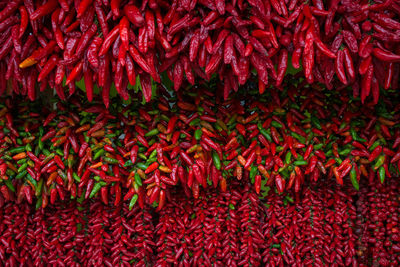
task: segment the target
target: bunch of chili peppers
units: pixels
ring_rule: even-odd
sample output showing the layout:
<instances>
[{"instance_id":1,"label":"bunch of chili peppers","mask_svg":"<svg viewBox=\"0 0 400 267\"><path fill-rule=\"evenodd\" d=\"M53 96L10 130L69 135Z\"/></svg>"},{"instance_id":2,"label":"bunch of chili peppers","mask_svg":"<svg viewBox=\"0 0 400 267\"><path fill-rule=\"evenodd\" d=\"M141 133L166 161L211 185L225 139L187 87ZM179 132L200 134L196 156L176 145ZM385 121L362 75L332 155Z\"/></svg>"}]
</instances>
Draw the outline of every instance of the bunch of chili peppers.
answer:
<instances>
[{"instance_id":1,"label":"bunch of chili peppers","mask_svg":"<svg viewBox=\"0 0 400 267\"><path fill-rule=\"evenodd\" d=\"M0 94L9 93L24 95L33 100L48 87L54 89L63 101L77 90L75 82L83 80L88 100L92 101L96 86L100 88L104 104L108 107L110 103L109 96L112 82L122 99L128 99L133 90L128 90L128 84L140 87L147 102L151 99L153 83L161 82L161 72L172 81L175 90L194 83L197 77L208 80L217 74L224 83L223 94L226 99L231 91L235 91L250 78L254 69L257 73L259 90L262 94L270 85L281 86L288 69L302 69L302 76L308 83L319 82L330 88L352 87L354 96L359 96L363 104L368 98L375 104L379 101L380 87L397 89L400 67L399 2L390 0L378 0L373 2L340 0L322 1L275 0L229 1L220 0L184 1L79 0L13 0L0 2Z\"/></svg>"},{"instance_id":2,"label":"bunch of chili peppers","mask_svg":"<svg viewBox=\"0 0 400 267\"><path fill-rule=\"evenodd\" d=\"M262 239L260 224L263 216L261 203L253 189L249 188L249 184L234 182L227 192L221 193L214 189L209 189L205 192L201 192L198 199L189 198L182 192L175 192L164 209L160 211L160 217L156 229L157 243L156 241L157 266L162 266L166 263L185 266L196 266L200 265L209 266L244 266L248 264L259 266L261 262L260 258Z\"/></svg>"},{"instance_id":3,"label":"bunch of chili peppers","mask_svg":"<svg viewBox=\"0 0 400 267\"><path fill-rule=\"evenodd\" d=\"M397 180L383 187L380 183L375 183L360 190L357 206L357 233L358 238L357 242L358 248L357 253L362 263L371 266L397 266L400 261L400 249L399 214L400 207L399 188L399 183Z\"/></svg>"},{"instance_id":4,"label":"bunch of chili peppers","mask_svg":"<svg viewBox=\"0 0 400 267\"><path fill-rule=\"evenodd\" d=\"M183 187L175 188L168 197L168 202L160 212L155 213L155 209L134 207L131 211L127 202L117 207L96 201L59 201L47 208L35 210L29 203L5 203L0 206L0 259L6 265L14 266L18 264L30 266L44 265L75 266L101 265L166 266L174 265L185 266L296 266L309 265L324 266L328 265L349 266L396 266L400 262L398 250L399 239L398 230L399 193L397 180L390 186L383 187L377 183L371 184L363 183L359 195L348 187L341 187L329 181L321 183L312 182L299 194L279 195L272 190L260 200L249 182L235 181L225 193L212 188L200 192L198 199L186 196Z\"/></svg>"},{"instance_id":5,"label":"bunch of chili peppers","mask_svg":"<svg viewBox=\"0 0 400 267\"><path fill-rule=\"evenodd\" d=\"M354 232L356 216L356 210L355 203L352 198L354 191L348 188L342 188L330 182L317 184L313 182L299 195L286 194L282 197L272 191L264 200L266 205L265 212L266 221L263 225L264 241L263 263L267 266L300 266L305 265L328 266L336 265L343 266L357 266L356 243L357 236Z\"/></svg>"},{"instance_id":6,"label":"bunch of chili peppers","mask_svg":"<svg viewBox=\"0 0 400 267\"><path fill-rule=\"evenodd\" d=\"M305 181L317 181L323 178L334 179L338 184L351 183L357 191L360 179L383 182L399 172L400 156L400 132L398 126L400 105L383 97L384 104L361 106L343 91L339 94L302 83L296 85L293 80L288 79L289 87L279 95L275 91L260 98L250 85L246 95L224 101L216 95L219 84L213 89L199 87L196 92L180 92L174 97L160 97L159 102L142 106L136 102L127 106L117 102L108 110L98 103L88 104L73 98L66 104L62 102L56 102L57 111L51 111L37 104L7 100L0 107L0 156L0 189L5 200L26 200L31 203L36 195L38 206L45 207L59 199L73 198L86 199L98 196L107 204L111 195L115 196L114 205L128 200L130 209L138 202L140 206L157 203L159 210L163 208L169 189L179 184L183 186L185 191L198 199L200 188L217 187L224 193L232 180L250 181L258 194L264 181L267 186L274 186L279 193L291 190L299 193ZM169 94L160 87L160 96Z\"/></svg>"},{"instance_id":7,"label":"bunch of chili peppers","mask_svg":"<svg viewBox=\"0 0 400 267\"><path fill-rule=\"evenodd\" d=\"M0 212L1 221L0 228L0 259L4 266L15 266L20 264L26 266L44 266L48 265L67 266L93 266L97 265L112 266L121 265L126 266L130 265L143 266L153 262L154 235L153 216L151 211L147 208L143 210L137 207L129 211L127 203L119 207L107 206L100 202L84 202L80 204L75 201L62 201L45 210L41 209L37 210L26 202L20 204L8 203L1 207Z\"/></svg>"}]
</instances>

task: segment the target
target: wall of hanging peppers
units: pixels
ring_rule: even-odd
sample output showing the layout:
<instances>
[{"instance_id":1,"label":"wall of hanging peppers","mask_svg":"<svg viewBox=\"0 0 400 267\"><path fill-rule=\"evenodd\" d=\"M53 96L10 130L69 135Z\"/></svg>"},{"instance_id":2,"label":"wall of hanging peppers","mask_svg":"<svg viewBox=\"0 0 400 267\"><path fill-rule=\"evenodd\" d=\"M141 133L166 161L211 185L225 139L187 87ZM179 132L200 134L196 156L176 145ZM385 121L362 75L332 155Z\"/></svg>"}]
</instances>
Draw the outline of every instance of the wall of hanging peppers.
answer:
<instances>
[{"instance_id":1,"label":"wall of hanging peppers","mask_svg":"<svg viewBox=\"0 0 400 267\"><path fill-rule=\"evenodd\" d=\"M331 0L327 1L275 0L178 0L168 1L142 0L0 0L0 266L100 266L313 266L398 266L400 262L400 187L398 179L400 170L400 100L398 91L400 71L400 2L395 0Z\"/></svg>"}]
</instances>

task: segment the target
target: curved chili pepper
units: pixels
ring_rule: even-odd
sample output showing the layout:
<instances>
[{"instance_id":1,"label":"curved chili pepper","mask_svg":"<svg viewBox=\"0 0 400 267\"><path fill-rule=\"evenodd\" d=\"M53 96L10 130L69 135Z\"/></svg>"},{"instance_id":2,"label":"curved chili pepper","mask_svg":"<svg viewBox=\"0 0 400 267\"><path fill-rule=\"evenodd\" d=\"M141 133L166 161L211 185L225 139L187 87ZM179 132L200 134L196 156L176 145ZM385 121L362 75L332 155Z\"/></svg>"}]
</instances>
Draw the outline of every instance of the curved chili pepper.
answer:
<instances>
[{"instance_id":1,"label":"curved chili pepper","mask_svg":"<svg viewBox=\"0 0 400 267\"><path fill-rule=\"evenodd\" d=\"M42 5L31 14L30 15L30 19L32 20L36 20L43 17L44 16L49 14L55 10L58 4L58 1L56 0L49 0L43 5Z\"/></svg>"},{"instance_id":2,"label":"curved chili pepper","mask_svg":"<svg viewBox=\"0 0 400 267\"><path fill-rule=\"evenodd\" d=\"M339 79L343 84L347 84L347 79L345 74L344 65L344 54L343 50L339 50L338 53L337 57L335 61L335 67L336 73Z\"/></svg>"},{"instance_id":3,"label":"curved chili pepper","mask_svg":"<svg viewBox=\"0 0 400 267\"><path fill-rule=\"evenodd\" d=\"M118 25L114 27L105 38L99 52L99 56L101 56L105 55L111 46L112 45L119 35L120 29L119 25Z\"/></svg>"},{"instance_id":4,"label":"curved chili pepper","mask_svg":"<svg viewBox=\"0 0 400 267\"><path fill-rule=\"evenodd\" d=\"M387 62L400 62L400 55L397 55L392 53L388 51L386 51L378 47L377 47L373 49L373 55L379 59L380 60Z\"/></svg>"}]
</instances>

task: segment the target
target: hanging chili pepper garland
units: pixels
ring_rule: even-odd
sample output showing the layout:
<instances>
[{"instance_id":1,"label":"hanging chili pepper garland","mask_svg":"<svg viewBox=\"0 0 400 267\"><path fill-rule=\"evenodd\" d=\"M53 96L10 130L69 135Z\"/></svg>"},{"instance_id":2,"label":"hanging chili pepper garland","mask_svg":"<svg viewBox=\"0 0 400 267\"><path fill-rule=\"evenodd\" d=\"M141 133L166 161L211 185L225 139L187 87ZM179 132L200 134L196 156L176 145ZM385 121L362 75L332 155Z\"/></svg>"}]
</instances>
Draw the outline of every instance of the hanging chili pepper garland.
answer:
<instances>
[{"instance_id":1,"label":"hanging chili pepper garland","mask_svg":"<svg viewBox=\"0 0 400 267\"><path fill-rule=\"evenodd\" d=\"M369 184L363 182L359 194L347 187L341 187L332 181L312 182L299 194L286 193L281 196L272 190L261 201L248 182L234 181L226 192L221 192L217 189L209 188L199 193L199 198L195 199L182 187L173 189L167 196L169 200L159 212L146 206L143 210L137 206L130 210L128 203L113 207L114 197L110 196L110 203L106 205L98 200L70 200L60 201L48 208L37 210L27 202L17 204L0 202L0 253L0 260L6 264L46 265L51 264L76 266L102 264L109 266L118 264L157 265L168 264L213 265L243 265L250 263L255 266L293 265L298 266L305 263L312 264L358 266L372 262L378 265L399 265L399 239L398 226L399 192L398 181L394 180L390 186L382 186L379 181ZM357 203L353 200L357 193Z\"/></svg>"},{"instance_id":2,"label":"hanging chili pepper garland","mask_svg":"<svg viewBox=\"0 0 400 267\"><path fill-rule=\"evenodd\" d=\"M147 203L158 203L160 210L165 205L167 192L176 185L181 185L196 198L203 187L219 187L222 192L226 191L232 180L244 180L252 183L257 193L261 193L262 184L275 187L279 193L292 190L298 193L306 182L333 178L339 185L350 184L358 191L360 180L379 181L383 184L394 175L398 175L400 159L399 149L400 139L397 128L399 104L384 100L386 109L349 103L350 98L342 92L339 96L302 83L297 86L290 86L280 95L274 92L261 99L254 94L248 94L245 101L234 98L224 102L209 89L199 88L197 93L179 92L173 103L162 96L157 103L143 106L137 103L126 105L113 103L111 111L96 102L92 104L80 103L75 97L69 100L68 105L58 101L56 111L51 112L40 106L7 100L2 104L0 114L2 143L1 147L0 174L4 197L8 200L17 199L18 203L24 199L31 203L37 198L35 205L45 207L59 199L100 196L105 204L109 195L116 195L115 206L127 201L132 209L137 203L141 208ZM160 86L159 95L167 94ZM249 87L247 92L258 91Z\"/></svg>"},{"instance_id":3,"label":"hanging chili pepper garland","mask_svg":"<svg viewBox=\"0 0 400 267\"><path fill-rule=\"evenodd\" d=\"M248 80L255 69L259 80L260 94L272 85L280 86L287 70L302 69L302 76L309 83L319 82L330 88L352 87L354 96L361 96L362 104L366 101L376 104L381 93L379 87L397 89L400 66L399 34L398 36L400 8L396 1L378 1L372 4L355 1L290 1L283 3L276 1L234 1L230 3L223 1L86 1L49 0L44 2L31 0L26 1L14 0L0 4L0 80L0 95L9 94L28 96L30 100L36 99L39 93L49 87L56 90L58 96L63 100L76 91L76 83L83 78L89 102L93 97L93 85L100 87L104 105L110 105L110 91L113 83L118 94L125 100L129 98L132 90L126 90L128 84L141 88L147 102L152 98L152 82L161 83L160 73L165 73L174 84L174 89L178 90L201 79L208 79L217 74L224 83L224 95L225 99Z\"/></svg>"}]
</instances>

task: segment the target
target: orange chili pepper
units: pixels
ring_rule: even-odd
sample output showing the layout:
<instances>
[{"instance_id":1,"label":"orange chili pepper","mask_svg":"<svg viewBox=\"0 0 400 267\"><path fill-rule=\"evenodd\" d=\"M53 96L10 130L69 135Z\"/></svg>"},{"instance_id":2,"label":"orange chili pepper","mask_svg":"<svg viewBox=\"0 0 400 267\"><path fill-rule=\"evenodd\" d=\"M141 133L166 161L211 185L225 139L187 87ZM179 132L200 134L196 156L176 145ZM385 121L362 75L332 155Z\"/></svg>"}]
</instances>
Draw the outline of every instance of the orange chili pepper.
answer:
<instances>
[{"instance_id":1,"label":"orange chili pepper","mask_svg":"<svg viewBox=\"0 0 400 267\"><path fill-rule=\"evenodd\" d=\"M19 153L15 155L12 157L13 159L18 161L19 160L26 158L26 156L27 156L25 152L20 152L22 153Z\"/></svg>"}]
</instances>

